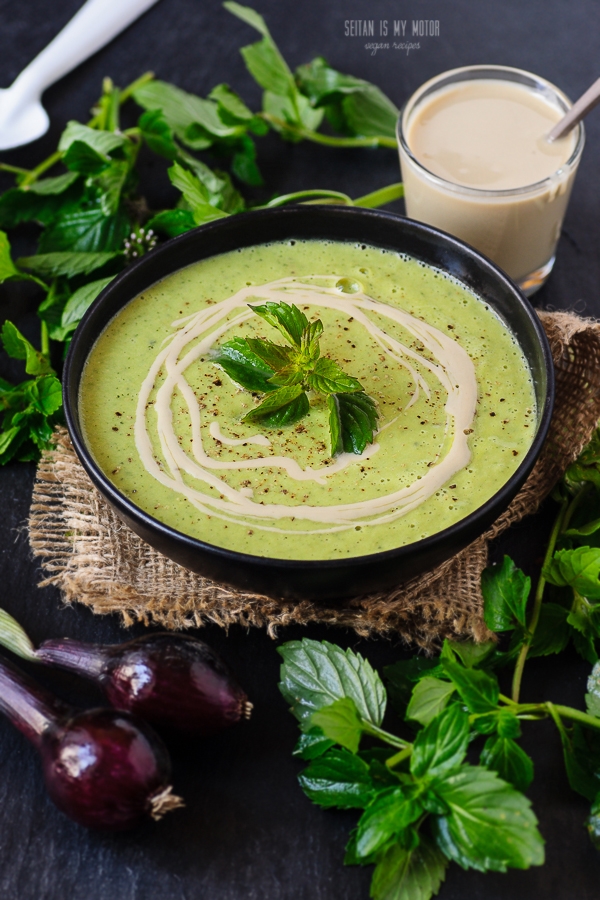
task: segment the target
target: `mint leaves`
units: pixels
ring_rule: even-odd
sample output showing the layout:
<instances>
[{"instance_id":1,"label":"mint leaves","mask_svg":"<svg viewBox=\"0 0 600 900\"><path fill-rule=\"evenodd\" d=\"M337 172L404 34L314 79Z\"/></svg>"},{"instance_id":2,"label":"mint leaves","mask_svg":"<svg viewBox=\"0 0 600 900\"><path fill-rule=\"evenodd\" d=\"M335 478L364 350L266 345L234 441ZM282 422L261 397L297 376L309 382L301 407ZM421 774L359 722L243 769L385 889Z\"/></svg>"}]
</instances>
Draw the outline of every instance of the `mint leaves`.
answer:
<instances>
[{"instance_id":1,"label":"mint leaves","mask_svg":"<svg viewBox=\"0 0 600 900\"><path fill-rule=\"evenodd\" d=\"M344 862L348 865L374 865L371 900L428 900L439 891L449 862L484 873L543 864L543 843L530 802L523 794L534 778L534 762L520 745L521 727L546 718L556 724L569 785L592 804L586 826L592 843L600 850L600 589L600 541L596 524L600 518L600 429L553 493L560 505L534 592L531 580L508 557L482 574L485 622L501 634L499 644L445 641L437 658L412 657L386 667L387 691L366 659L328 643L305 640L282 645L281 691L297 718L303 733L293 754L309 763L298 779L308 797L323 808L362 809L348 843ZM546 701L521 702L519 693L527 658L561 652L569 642L593 665L585 696L586 711ZM403 731L412 730L409 740L382 726L388 691ZM513 667L511 698L504 684L509 666ZM552 591L550 603L544 598L547 585Z\"/></svg>"},{"instance_id":2,"label":"mint leaves","mask_svg":"<svg viewBox=\"0 0 600 900\"><path fill-rule=\"evenodd\" d=\"M335 71L320 57L292 72L262 16L250 8L231 1L223 7L259 34L261 39L240 49L251 77L264 89L260 110L252 110L232 85L219 83L203 98L146 74L122 89L106 77L89 122L68 121L59 140L57 150L30 170L0 163L0 170L13 175L15 184L0 195L0 277L0 284L25 280L39 287L40 356L58 368L81 317L109 280L160 242L249 208L239 186L263 187L257 142L272 130L288 141L309 140L324 146L396 148L395 127L398 109L374 84ZM268 359L254 348L234 342L221 349L221 364L237 384L269 396L257 417L267 428L294 424L309 413L308 390L328 397L332 452L362 453L377 426L376 408L354 379L344 373L333 360L319 359L317 331L311 325L304 335L292 315L283 334L293 347L273 349ZM353 201L347 194L330 190L301 190L275 197L267 189L255 209L313 200L374 208L402 197L402 184L393 184ZM141 148L159 157L173 188L173 201L165 209L152 209L140 189L137 162ZM35 429L35 440L23 437L26 429L5 416L6 431L0 433L0 464L11 458L35 458L34 446L43 449L51 426ZM12 260L7 232L24 222L38 228L36 248L17 261ZM10 401L28 410L33 381L17 385ZM141 108L131 127L121 127L121 107L131 101ZM216 169L196 154L211 153Z\"/></svg>"},{"instance_id":3,"label":"mint leaves","mask_svg":"<svg viewBox=\"0 0 600 900\"><path fill-rule=\"evenodd\" d=\"M324 331L321 320L310 322L302 311L292 304L268 302L262 305L249 305L253 311L282 335L290 346L277 344L265 339L236 338L214 349L211 360L223 369L235 383L249 391L266 394L259 405L244 416L243 421L260 423L266 427L279 427L294 424L308 414L310 409L308 391L325 396L329 411L330 447L332 456L343 451L360 455L368 444L372 443L377 426L378 414L375 402L364 391L358 380L344 372L334 360L321 356L319 341Z\"/></svg>"},{"instance_id":4,"label":"mint leaves","mask_svg":"<svg viewBox=\"0 0 600 900\"><path fill-rule=\"evenodd\" d=\"M292 72L280 52L262 16L250 8L234 2L227 2L223 5L231 13L259 32L261 40L242 48L241 52L248 70L254 79L264 89L262 118L285 139L295 141L307 139L336 146L394 146L395 128L399 112L396 106L375 86L364 80L340 73L330 67L321 56ZM324 134L318 130L325 120L341 137Z\"/></svg>"},{"instance_id":5,"label":"mint leaves","mask_svg":"<svg viewBox=\"0 0 600 900\"><path fill-rule=\"evenodd\" d=\"M509 646L504 656L505 661L518 658L513 685L513 698L518 699L523 666L528 656L540 656L560 653L570 642L584 659L593 664L599 660L600 634L600 544L598 524L600 520L600 429L597 429L577 460L570 466L554 494L560 507L548 545L540 578L534 596L531 590L531 580L506 556L501 566L490 567L484 571L482 579L485 621L489 628L499 632L512 632ZM549 602L545 597L547 586L553 586Z\"/></svg>"},{"instance_id":6,"label":"mint leaves","mask_svg":"<svg viewBox=\"0 0 600 900\"><path fill-rule=\"evenodd\" d=\"M482 666L491 659L491 647L480 652L475 645L445 643L439 659L421 667L418 658L386 669L396 686L412 684L402 715L414 719L418 708L427 722L409 741L381 728L386 699L383 684L366 659L332 644L304 639L283 644L279 649L282 659L280 689L304 731L299 754L310 761L299 777L300 785L311 801L324 808L362 809L346 851L345 864L375 865L371 887L372 900L411 898L428 900L439 891L449 861L481 871L526 868L544 863L543 843L530 802L521 792L529 783L534 772L529 758L514 739L519 735L519 706L501 701L497 678ZM468 746L481 735L477 723L485 718L488 737L477 766L466 761Z\"/></svg>"},{"instance_id":7,"label":"mint leaves","mask_svg":"<svg viewBox=\"0 0 600 900\"><path fill-rule=\"evenodd\" d=\"M407 850L398 843L394 843L378 862L374 872L371 889L372 897L378 900L425 900L437 894L445 877L445 872L448 862L446 858L429 840L423 838L417 847Z\"/></svg>"},{"instance_id":8,"label":"mint leaves","mask_svg":"<svg viewBox=\"0 0 600 900\"><path fill-rule=\"evenodd\" d=\"M315 803L323 808L364 808L369 802L373 793L372 782L368 764L358 756L345 750L332 749L326 757L314 760L299 776L300 785L308 797Z\"/></svg>"},{"instance_id":9,"label":"mint leaves","mask_svg":"<svg viewBox=\"0 0 600 900\"><path fill-rule=\"evenodd\" d=\"M531 579L527 577L517 568L509 557L505 556L501 567L484 570L482 577L482 589L485 599L485 620L488 627L494 631L504 631L512 629L518 624L525 627L525 610L531 587Z\"/></svg>"},{"instance_id":10,"label":"mint leaves","mask_svg":"<svg viewBox=\"0 0 600 900\"><path fill-rule=\"evenodd\" d=\"M544 570L544 575L550 583L560 586L569 586L578 594L590 600L600 600L600 548L583 546L577 548L557 550L551 562Z\"/></svg>"},{"instance_id":11,"label":"mint leaves","mask_svg":"<svg viewBox=\"0 0 600 900\"><path fill-rule=\"evenodd\" d=\"M348 698L353 701L361 717L366 721L375 725L381 725L386 707L386 691L380 678L367 660L350 650L343 651L340 647L325 641L321 642L304 639L300 641L290 641L278 650L284 659L281 668L280 692L290 704L293 713L300 723L303 731L310 729L309 721L314 711L327 707L337 700Z\"/></svg>"},{"instance_id":12,"label":"mint leaves","mask_svg":"<svg viewBox=\"0 0 600 900\"><path fill-rule=\"evenodd\" d=\"M303 391L302 386L297 384L279 388L267 395L260 405L246 415L242 421L257 421L270 428L291 425L303 418L309 411L310 406L307 395Z\"/></svg>"},{"instance_id":13,"label":"mint leaves","mask_svg":"<svg viewBox=\"0 0 600 900\"><path fill-rule=\"evenodd\" d=\"M457 703L452 705L433 718L418 734L414 742L410 765L410 770L415 777L420 778L426 775L433 778L444 775L462 764L466 755L469 736L469 718Z\"/></svg>"},{"instance_id":14,"label":"mint leaves","mask_svg":"<svg viewBox=\"0 0 600 900\"><path fill-rule=\"evenodd\" d=\"M504 872L509 867L525 869L533 865L541 865L544 860L543 843L537 829L537 821L526 798L493 773L483 767L463 766L460 770L435 785L436 794L450 808L447 814L433 818L433 833L438 847L447 858L456 862L464 868L474 868L480 871L490 870Z\"/></svg>"},{"instance_id":15,"label":"mint leaves","mask_svg":"<svg viewBox=\"0 0 600 900\"><path fill-rule=\"evenodd\" d=\"M8 356L25 362L25 370L32 378L14 386L0 378L0 420L2 428L0 435L0 464L4 464L14 459L22 461L36 460L41 450L48 447L55 425L61 422L62 392L61 386L50 365L48 357L36 350L11 322L5 321L0 334L0 338Z\"/></svg>"},{"instance_id":16,"label":"mint leaves","mask_svg":"<svg viewBox=\"0 0 600 900\"><path fill-rule=\"evenodd\" d=\"M329 421L331 440L332 455L343 451L358 454L363 452L367 444L372 442L377 423L378 415L374 401L362 391L354 394L338 393L331 393L327 398L330 416Z\"/></svg>"}]
</instances>

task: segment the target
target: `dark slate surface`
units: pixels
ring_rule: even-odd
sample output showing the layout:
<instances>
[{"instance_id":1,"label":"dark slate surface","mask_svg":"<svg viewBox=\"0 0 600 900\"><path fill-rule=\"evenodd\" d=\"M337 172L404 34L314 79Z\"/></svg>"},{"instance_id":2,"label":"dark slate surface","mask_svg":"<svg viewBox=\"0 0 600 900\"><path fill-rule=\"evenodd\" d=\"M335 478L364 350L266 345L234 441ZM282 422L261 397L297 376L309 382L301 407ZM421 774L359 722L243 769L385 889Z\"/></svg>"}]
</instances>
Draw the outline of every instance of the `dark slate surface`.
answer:
<instances>
[{"instance_id":1,"label":"dark slate surface","mask_svg":"<svg viewBox=\"0 0 600 900\"><path fill-rule=\"evenodd\" d=\"M278 660L276 642L259 632L209 627L201 633L237 671L256 707L250 724L206 741L171 741L176 790L186 796L187 809L129 836L108 837L84 831L59 814L46 797L35 752L7 722L0 720L0 896L5 900L184 900L365 900L371 872L342 867L345 839L356 814L320 811L305 799L294 780L300 766L290 755L297 729L277 691ZM306 0L301 4L256 0L289 62L295 66L322 52L335 67L378 83L399 104L425 79L447 68L474 63L499 63L523 67L547 77L575 98L597 77L597 39L600 9L594 1L530 0L527 6L514 0L453 0L406 0L401 5L391 0ZM33 145L3 155L3 160L28 167L50 153L67 118L84 120L106 74L122 85L149 69L184 88L206 94L214 84L226 80L252 104L258 104L259 92L246 73L237 48L255 39L255 33L223 11L215 0L163 0L116 41L48 91L45 100L52 122L51 132ZM536 777L530 793L547 843L547 865L530 871L483 875L451 867L441 895L446 900L528 900L532 897L587 900L598 897L600 862L583 829L587 804L570 791L563 772L557 736L546 722L527 729L523 743L535 759ZM125 632L116 617L97 618L83 608L64 608L55 589L37 589L41 572L29 553L24 531L34 468L17 464L0 471L2 510L0 521L0 603L20 619L35 640L62 635L97 641L117 641L145 631L141 626ZM598 316L600 111L588 119L588 141L551 280L535 300L548 308L571 308ZM261 142L260 161L270 189L277 192L312 187L339 188L356 196L399 179L394 151L336 151L309 145L286 145L273 136ZM0 0L0 84L6 86L79 7L78 1ZM406 56L394 50L370 55L360 38L344 37L344 20L439 18L440 37L421 39L421 49ZM567 653L559 660L534 661L525 675L524 697L581 705L588 667ZM550 506L534 520L511 530L494 553L511 552L520 564L535 575L551 511ZM280 639L305 636L334 639L364 653L379 667L405 654L400 641L361 641L350 634L312 628L282 631ZM0 294L1 314L14 318L31 337L36 336L35 295L28 287L11 286ZM90 704L99 700L93 691L63 675L44 673L44 681L68 700ZM151 204L158 206L169 190L160 161L142 159L144 186ZM25 228L17 241L18 253L29 248L31 237ZM0 375L15 371L2 359Z\"/></svg>"}]
</instances>

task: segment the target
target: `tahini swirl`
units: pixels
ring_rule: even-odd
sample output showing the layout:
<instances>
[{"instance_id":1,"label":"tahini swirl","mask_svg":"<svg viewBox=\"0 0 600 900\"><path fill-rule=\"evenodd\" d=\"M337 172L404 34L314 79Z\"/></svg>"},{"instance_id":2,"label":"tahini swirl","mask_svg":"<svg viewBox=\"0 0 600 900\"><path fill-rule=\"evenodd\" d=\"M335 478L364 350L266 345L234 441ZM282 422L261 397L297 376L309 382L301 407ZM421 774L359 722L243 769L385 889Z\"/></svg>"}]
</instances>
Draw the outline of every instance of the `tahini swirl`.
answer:
<instances>
[{"instance_id":1,"label":"tahini swirl","mask_svg":"<svg viewBox=\"0 0 600 900\"><path fill-rule=\"evenodd\" d=\"M137 405L135 428L136 446L145 468L157 480L185 497L202 512L235 523L278 533L292 533L283 520L307 521L311 533L341 531L360 525L369 526L397 519L424 502L471 460L467 437L475 414L477 394L474 364L464 349L447 334L400 309L374 300L363 292L341 293L336 284L340 277L327 275L297 280L287 277L259 286L247 286L230 297L191 316L174 322L175 334L160 351L143 382ZM336 456L333 465L317 469L302 468L292 456L269 455L235 461L214 459L207 454L202 438L202 412L185 374L191 363L208 355L212 346L236 326L255 315L247 305L251 301L283 301L300 306L316 305L349 314L363 326L391 360L410 371L415 387L406 409L416 401L421 390L429 397L432 389L411 363L418 362L447 393L445 430L452 437L447 453L410 485L383 496L348 504L326 505L259 503L252 499L252 490L230 486L215 473L225 470L259 470L266 467L283 469L292 480L325 483L346 467L361 463L379 451L379 443L370 444L361 456L345 453ZM175 391L179 391L187 406L192 434L191 455L182 450L173 427L172 399ZM399 342L368 316L370 312L398 323L422 343L436 362ZM156 460L148 428L156 427L163 458ZM255 435L242 443L270 447L269 435ZM211 422L210 434L218 439L227 423ZM199 486L214 487L220 496L211 496ZM153 406L156 425L150 426L148 413ZM279 521L278 527L263 520ZM299 534L297 523L293 533ZM229 317L238 308L239 314Z\"/></svg>"}]
</instances>

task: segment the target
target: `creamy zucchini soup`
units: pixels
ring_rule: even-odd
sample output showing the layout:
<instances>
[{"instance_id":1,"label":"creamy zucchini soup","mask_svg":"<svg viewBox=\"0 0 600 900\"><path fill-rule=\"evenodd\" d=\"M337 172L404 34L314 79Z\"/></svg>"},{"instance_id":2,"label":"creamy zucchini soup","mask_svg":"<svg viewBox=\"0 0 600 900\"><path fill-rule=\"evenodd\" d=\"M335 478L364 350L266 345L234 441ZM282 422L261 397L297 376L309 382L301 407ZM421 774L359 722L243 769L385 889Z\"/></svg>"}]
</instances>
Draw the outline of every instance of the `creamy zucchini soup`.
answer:
<instances>
[{"instance_id":1,"label":"creamy zucchini soup","mask_svg":"<svg viewBox=\"0 0 600 900\"><path fill-rule=\"evenodd\" d=\"M289 241L247 248L200 261L165 278L131 301L112 319L92 349L81 379L80 404L84 437L97 462L116 487L142 509L174 529L215 545L261 556L295 559L335 559L389 550L439 532L475 510L509 480L531 445L537 425L534 392L529 368L512 334L485 303L450 276L409 257L370 246L330 241ZM305 415L293 424L270 427L243 419L269 395L243 389L215 361L215 351L236 339L261 339L284 345L282 334L251 308L270 302L293 305L311 321L321 320L320 355L336 362L375 401L378 418L371 443L361 452L332 452L328 396L308 389Z\"/></svg>"}]
</instances>

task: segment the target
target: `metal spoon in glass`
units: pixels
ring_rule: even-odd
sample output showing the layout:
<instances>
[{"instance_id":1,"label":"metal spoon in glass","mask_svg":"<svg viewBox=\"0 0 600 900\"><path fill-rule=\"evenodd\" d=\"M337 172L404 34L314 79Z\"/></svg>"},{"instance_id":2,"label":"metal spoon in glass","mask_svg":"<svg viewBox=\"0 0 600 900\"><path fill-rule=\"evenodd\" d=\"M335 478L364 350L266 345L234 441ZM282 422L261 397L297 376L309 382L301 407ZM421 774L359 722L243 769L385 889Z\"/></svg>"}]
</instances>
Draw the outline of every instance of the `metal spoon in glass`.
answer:
<instances>
[{"instance_id":1,"label":"metal spoon in glass","mask_svg":"<svg viewBox=\"0 0 600 900\"><path fill-rule=\"evenodd\" d=\"M555 140L563 137L571 131L587 114L592 109L600 102L600 77L591 86L573 105L567 113L554 127L549 133L546 140L551 143Z\"/></svg>"}]
</instances>

